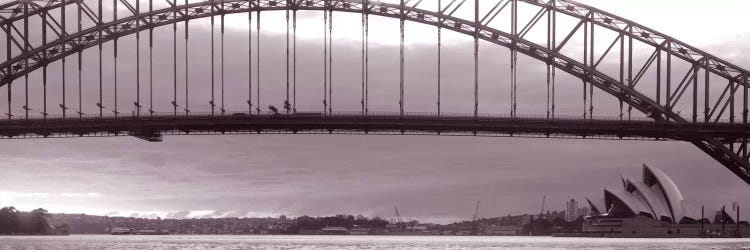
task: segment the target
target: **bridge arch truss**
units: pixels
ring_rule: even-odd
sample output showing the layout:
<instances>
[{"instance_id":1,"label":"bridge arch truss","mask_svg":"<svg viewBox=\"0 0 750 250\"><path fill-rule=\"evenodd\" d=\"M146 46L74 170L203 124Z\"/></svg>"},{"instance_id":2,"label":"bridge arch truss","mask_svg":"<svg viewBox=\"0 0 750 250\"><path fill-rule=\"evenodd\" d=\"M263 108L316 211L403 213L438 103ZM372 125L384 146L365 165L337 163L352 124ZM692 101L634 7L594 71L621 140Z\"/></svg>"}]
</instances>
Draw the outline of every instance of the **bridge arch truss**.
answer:
<instances>
[{"instance_id":1,"label":"bridge arch truss","mask_svg":"<svg viewBox=\"0 0 750 250\"><path fill-rule=\"evenodd\" d=\"M473 0L474 20L467 20L454 15L468 0L442 0L438 10L422 9L422 0L389 3L365 0L205 0L181 4L174 0L159 1L155 9L153 1L113 0L113 20L104 20L102 0L49 0L43 1L20 0L0 5L0 27L5 34L5 60L0 66L0 85L8 88L8 119L13 116L10 104L11 84L23 77L28 90L28 73L44 68L46 89L46 65L74 55L80 56L84 50L98 46L107 42L117 43L118 38L134 35L140 40L141 33L152 32L154 28L204 18L211 18L238 13L257 13L257 19L263 11L286 11L288 29L289 13L293 14L295 35L297 11L321 11L325 13L330 35L334 12L362 13L363 32L368 31L370 15L400 19L401 29L400 115L404 116L404 25L406 21L421 23L473 37L475 48L474 116L478 116L478 41L482 40L508 48L511 52L511 98L510 117L516 117L516 56L520 53L547 64L547 119L555 120L554 88L556 71L561 70L581 80L584 86L584 104L587 87L593 96L593 87L602 90L620 102L620 119L630 119L632 108L644 114L656 123L685 124L723 124L748 126L748 95L750 72L733 64L645 26L596 8L568 0ZM683 139L692 143L750 184L750 168L747 138L720 138L698 134L694 137ZM362 115L368 115L367 76L367 34L363 34ZM566 56L563 51L570 41L583 35L583 61ZM619 45L619 72L615 75L600 70L600 63L612 55ZM617 34L616 38L604 42L605 52L595 55L599 39L593 33L601 28ZM296 106L296 95L289 97L289 33L287 29L287 96L285 106L287 113ZM540 26L546 28L546 43L533 42L525 37L532 28ZM634 65L634 45L653 49L643 65ZM42 19L43 33L41 41L30 37L30 18ZM535 7L535 15L530 19L521 19L518 14L519 4ZM577 22L571 30L557 26L558 15L573 19ZM494 19L510 17L510 26L505 30L490 25ZM648 92L635 88L642 81L655 81L656 88ZM77 12L77 21L71 30L65 9ZM582 119L593 119L593 97L584 111ZM324 109L333 114L332 93L324 97ZM252 80L249 84L248 112L253 113ZM686 73L675 76L678 62L689 65ZM139 91L138 99L134 103L140 117L142 105ZM100 95L98 105L100 117L105 112ZM30 110L27 96L24 117L28 119ZM177 114L177 95L175 91L173 114ZM130 13L118 18L118 8ZM649 79L647 72L656 70L656 77ZM64 103L60 106L65 117L68 104ZM217 105L211 96L212 115ZM42 114L47 117L46 99ZM83 115L80 99L78 117ZM256 100L255 109L259 111L260 101ZM327 75L331 77L332 60ZM225 112L222 97L221 114ZM691 116L684 118L681 111ZM185 103L185 113L190 113ZM115 116L120 112L114 107ZM149 107L150 114L156 112Z\"/></svg>"}]
</instances>

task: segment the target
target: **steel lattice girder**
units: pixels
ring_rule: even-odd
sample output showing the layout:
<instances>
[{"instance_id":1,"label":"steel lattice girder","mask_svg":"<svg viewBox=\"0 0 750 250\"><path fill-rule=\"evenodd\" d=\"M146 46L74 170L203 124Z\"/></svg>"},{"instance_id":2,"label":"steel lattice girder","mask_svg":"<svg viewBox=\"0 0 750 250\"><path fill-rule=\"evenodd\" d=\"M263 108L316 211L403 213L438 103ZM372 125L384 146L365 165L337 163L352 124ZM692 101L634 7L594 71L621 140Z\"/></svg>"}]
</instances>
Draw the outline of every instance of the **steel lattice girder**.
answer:
<instances>
[{"instance_id":1,"label":"steel lattice girder","mask_svg":"<svg viewBox=\"0 0 750 250\"><path fill-rule=\"evenodd\" d=\"M151 28L187 20L223 14L242 13L250 11L267 11L293 9L298 10L325 10L371 14L417 22L440 27L507 47L549 64L591 84L657 120L665 119L680 123L687 123L688 121L664 106L629 86L595 69L589 65L565 56L557 51L485 25L452 16L407 6L367 1L368 7L362 0L343 0L330 2L326 0L284 1L265 0L245 1L223 0L180 5L169 2L171 6L146 13L135 13L131 16L104 23L95 22L97 26L91 27L74 34L63 34L62 38L23 52L0 65L0 86L8 84L17 78L57 60L99 44ZM571 1L555 0L544 1L522 0L513 0L527 3L580 19L584 24L592 23L620 33L629 38L645 43L729 80L730 85L737 84L747 88L748 71L646 27L603 11ZM690 140L750 184L750 164L715 139L707 138ZM24 7L24 3L14 3L0 6L0 26L10 30L14 23L25 19L30 15L39 15L63 6L77 3L92 21L98 19L83 1L62 1L49 1L46 6L36 6L25 15L17 13L19 6ZM707 120L709 111L707 106L706 111ZM732 94L736 91L733 87Z\"/></svg>"},{"instance_id":2,"label":"steel lattice girder","mask_svg":"<svg viewBox=\"0 0 750 250\"><path fill-rule=\"evenodd\" d=\"M211 1L175 6L113 21L96 26L39 47L0 64L0 68L11 68L11 75L0 74L0 86L41 67L76 52L111 40L115 38L129 35L154 27L166 25L185 20L209 17L213 15L237 13L259 10L263 11L284 10L288 8L273 0L261 0L257 7L250 6L247 1L224 1L216 4L221 4L223 12L197 11L185 11L198 8L203 9L212 5ZM580 62L527 40L515 38L510 34L485 26L477 26L471 21L414 8L405 7L406 20L432 25L440 25L447 29L471 36L475 35L476 29L480 39L514 49L536 59L551 63L574 76L597 84L600 89L623 100L644 113L660 113L678 121L684 120L676 114L659 105L653 100L599 71L592 69ZM305 1L312 4L295 6L300 10L323 10L327 8L344 12L361 12L361 3L356 0L339 1L326 7L323 0ZM371 9L380 11L372 11L371 14L401 19L399 5L371 2ZM140 25L140 30L136 29L135 21L151 20ZM26 54L34 55L27 57L33 59L26 68ZM55 49L55 55L42 52ZM103 37L99 37L100 32L106 33Z\"/></svg>"}]
</instances>

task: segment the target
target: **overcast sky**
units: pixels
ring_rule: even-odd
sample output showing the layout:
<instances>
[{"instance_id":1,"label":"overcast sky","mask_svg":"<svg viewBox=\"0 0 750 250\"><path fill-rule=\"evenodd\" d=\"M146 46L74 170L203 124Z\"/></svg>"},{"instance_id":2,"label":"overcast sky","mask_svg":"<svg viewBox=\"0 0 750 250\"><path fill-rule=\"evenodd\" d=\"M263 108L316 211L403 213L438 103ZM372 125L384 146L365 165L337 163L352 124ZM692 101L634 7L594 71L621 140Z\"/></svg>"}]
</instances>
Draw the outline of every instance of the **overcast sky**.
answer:
<instances>
[{"instance_id":1,"label":"overcast sky","mask_svg":"<svg viewBox=\"0 0 750 250\"><path fill-rule=\"evenodd\" d=\"M0 178L0 206L13 205L25 211L41 206L53 212L152 217L197 217L359 214L392 218L394 204L406 218L442 222L471 218L476 200L481 200L480 217L539 212L543 195L547 197L546 210L564 210L566 199L603 199L603 188L620 188L620 174L639 179L643 163L662 169L673 178L693 206L705 205L709 211L736 201L750 205L750 190L744 182L688 142L661 142L415 136L311 135L236 135L230 136L170 136L160 143L148 143L131 137L0 141L0 156L3 160ZM650 1L646 0L581 1L649 26L748 69L750 61L742 56L750 50L750 27L742 26L749 3L737 1ZM398 21L372 17L371 110L390 111L398 110ZM435 94L435 29L427 26L409 23L407 27L407 111L434 112ZM359 111L360 67L359 63L360 29L357 15L335 14L335 111ZM300 13L298 88L298 108L305 110L321 109L322 16L318 13ZM465 113L473 111L471 39L447 32L444 67L444 111ZM263 14L262 60L263 107L270 105L282 106L285 87L283 13ZM247 15L227 16L226 98L228 110L244 110L247 97ZM482 42L480 112L498 114L508 113L508 49ZM207 111L210 88L210 27L206 19L190 24L190 110ZM543 115L545 111L544 65L522 56L519 60L519 113ZM171 27L158 29L156 40L155 79L155 110L171 111L172 62ZM121 113L133 110L135 73L134 38L123 38L120 58L121 96L118 103ZM560 114L580 116L584 108L580 102L581 82L560 73L558 94ZM96 113L98 79L95 49L84 55L84 113ZM595 91L595 115L617 116L617 102L600 92ZM178 103L184 103L184 41L178 39ZM77 110L77 74L67 75L70 106ZM39 72L30 75L31 93L41 93ZM113 108L112 85L104 89L106 112ZM105 79L113 78L112 60L105 60ZM19 111L24 95L15 91L13 109ZM61 89L59 77L50 86L52 94ZM56 109L61 98L53 96L48 109ZM60 63L50 66L50 74L59 75ZM112 57L112 43L105 45L105 56ZM37 112L42 108L38 98L30 105ZM575 43L563 53L575 55ZM177 38L182 39L183 25L179 25ZM76 61L72 57L68 67L73 70Z\"/></svg>"}]
</instances>

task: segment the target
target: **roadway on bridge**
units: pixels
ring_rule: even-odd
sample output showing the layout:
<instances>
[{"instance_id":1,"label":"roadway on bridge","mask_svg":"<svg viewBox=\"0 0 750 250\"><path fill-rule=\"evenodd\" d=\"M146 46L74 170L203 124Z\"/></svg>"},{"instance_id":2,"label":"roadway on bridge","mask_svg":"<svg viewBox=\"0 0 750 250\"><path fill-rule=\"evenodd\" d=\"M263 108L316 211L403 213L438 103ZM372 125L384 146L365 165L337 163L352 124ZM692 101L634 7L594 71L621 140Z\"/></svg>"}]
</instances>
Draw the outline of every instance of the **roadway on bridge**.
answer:
<instances>
[{"instance_id":1,"label":"roadway on bridge","mask_svg":"<svg viewBox=\"0 0 750 250\"><path fill-rule=\"evenodd\" d=\"M744 124L718 123L678 123L640 119L636 120L626 120L599 118L585 119L566 117L551 119L544 117L522 116L509 117L505 116L478 116L458 114L443 115L429 114L370 113L366 115L346 112L328 114L308 113L275 114L271 113L251 114L246 113L208 114L161 114L133 116L121 116L12 119L0 121L0 135L6 138L60 137L83 136L111 136L130 135L154 141L160 141L162 134L248 133L365 133L458 135L497 136L568 137L611 139L672 140L692 141L704 137L713 137L725 142L738 141L743 138L750 138L750 126Z\"/></svg>"}]
</instances>

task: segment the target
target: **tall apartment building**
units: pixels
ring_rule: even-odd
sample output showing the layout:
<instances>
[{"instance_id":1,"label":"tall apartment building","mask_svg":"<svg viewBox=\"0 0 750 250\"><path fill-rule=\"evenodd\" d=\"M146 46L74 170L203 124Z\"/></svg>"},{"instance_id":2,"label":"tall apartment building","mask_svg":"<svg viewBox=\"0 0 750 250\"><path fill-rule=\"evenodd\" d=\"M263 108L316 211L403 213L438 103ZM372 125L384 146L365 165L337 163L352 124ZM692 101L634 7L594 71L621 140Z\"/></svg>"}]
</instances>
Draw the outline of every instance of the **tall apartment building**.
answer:
<instances>
[{"instance_id":1,"label":"tall apartment building","mask_svg":"<svg viewBox=\"0 0 750 250\"><path fill-rule=\"evenodd\" d=\"M576 220L579 216L581 216L579 213L578 203L575 199L571 199L571 200L567 202L566 211L565 217L566 221L572 221Z\"/></svg>"}]
</instances>

